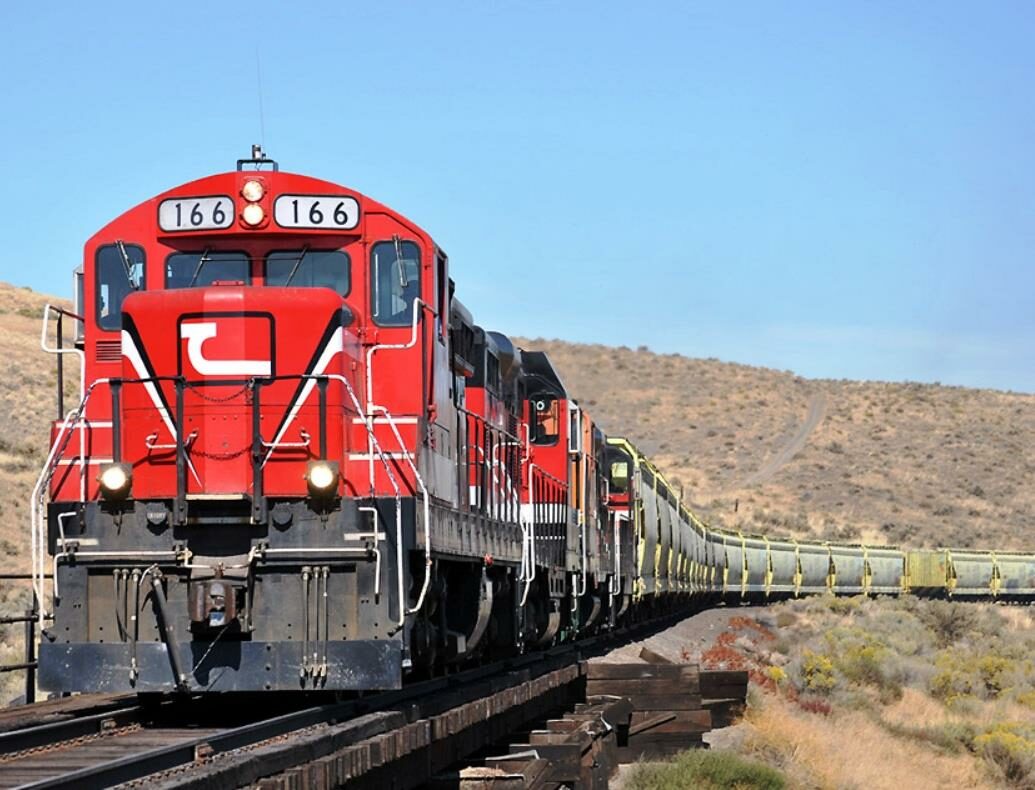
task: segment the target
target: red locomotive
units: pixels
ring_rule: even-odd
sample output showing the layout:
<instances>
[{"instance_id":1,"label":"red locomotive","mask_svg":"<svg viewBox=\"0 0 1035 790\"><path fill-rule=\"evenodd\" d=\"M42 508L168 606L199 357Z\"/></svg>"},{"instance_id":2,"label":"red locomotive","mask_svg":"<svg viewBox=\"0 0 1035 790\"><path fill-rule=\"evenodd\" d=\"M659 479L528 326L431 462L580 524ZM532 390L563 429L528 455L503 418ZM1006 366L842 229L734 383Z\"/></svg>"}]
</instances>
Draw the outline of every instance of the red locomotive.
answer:
<instances>
[{"instance_id":1,"label":"red locomotive","mask_svg":"<svg viewBox=\"0 0 1035 790\"><path fill-rule=\"evenodd\" d=\"M455 296L446 254L424 230L388 207L340 185L282 171L255 151L236 170L180 185L125 212L87 241L76 289L77 344L84 379L81 403L53 425L51 452L34 499L34 566L42 598L46 554L52 555L55 583L40 654L40 684L49 691L366 689L399 687L405 674L563 639L610 624L629 603L632 580L619 578L618 558L633 556L632 525L620 536L606 507L605 438L570 398L545 354L517 350L504 335L483 331Z\"/></svg>"}]
</instances>

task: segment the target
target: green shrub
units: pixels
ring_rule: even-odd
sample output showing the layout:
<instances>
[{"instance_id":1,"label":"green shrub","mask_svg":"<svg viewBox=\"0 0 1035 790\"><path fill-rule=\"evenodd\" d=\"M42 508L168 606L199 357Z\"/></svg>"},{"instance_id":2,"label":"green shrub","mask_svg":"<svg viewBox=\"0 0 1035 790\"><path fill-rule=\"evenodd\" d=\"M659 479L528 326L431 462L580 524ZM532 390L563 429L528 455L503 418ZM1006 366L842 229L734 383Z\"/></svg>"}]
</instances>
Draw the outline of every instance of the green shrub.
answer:
<instances>
[{"instance_id":1,"label":"green shrub","mask_svg":"<svg viewBox=\"0 0 1035 790\"><path fill-rule=\"evenodd\" d=\"M936 656L935 664L937 671L930 681L929 688L932 695L950 705L965 698L996 699L1018 682L1025 682L1025 668L1014 659L995 653L971 653L958 650L947 650Z\"/></svg>"},{"instance_id":2,"label":"green shrub","mask_svg":"<svg viewBox=\"0 0 1035 790\"><path fill-rule=\"evenodd\" d=\"M801 669L804 685L808 690L820 694L827 694L837 686L837 677L835 676L833 660L828 655L816 653L806 648L804 654Z\"/></svg>"},{"instance_id":3,"label":"green shrub","mask_svg":"<svg viewBox=\"0 0 1035 790\"><path fill-rule=\"evenodd\" d=\"M977 610L971 605L953 602L933 600L915 609L915 613L928 628L934 633L940 647L947 647L956 643L963 637L978 630L979 618Z\"/></svg>"},{"instance_id":4,"label":"green shrub","mask_svg":"<svg viewBox=\"0 0 1035 790\"><path fill-rule=\"evenodd\" d=\"M854 596L852 597L833 597L826 600L827 605L830 611L836 614L847 615L856 614L866 599L864 596Z\"/></svg>"},{"instance_id":5,"label":"green shrub","mask_svg":"<svg viewBox=\"0 0 1035 790\"><path fill-rule=\"evenodd\" d=\"M787 781L779 771L757 762L743 758L731 752L716 752L704 750L690 750L679 755L674 761L667 763L642 763L634 767L625 786L632 790L679 790L692 787L701 790L784 790Z\"/></svg>"},{"instance_id":6,"label":"green shrub","mask_svg":"<svg viewBox=\"0 0 1035 790\"><path fill-rule=\"evenodd\" d=\"M1010 786L1029 788L1035 785L1035 742L1032 738L1034 733L1014 723L998 724L974 738L973 746L1000 778Z\"/></svg>"}]
</instances>

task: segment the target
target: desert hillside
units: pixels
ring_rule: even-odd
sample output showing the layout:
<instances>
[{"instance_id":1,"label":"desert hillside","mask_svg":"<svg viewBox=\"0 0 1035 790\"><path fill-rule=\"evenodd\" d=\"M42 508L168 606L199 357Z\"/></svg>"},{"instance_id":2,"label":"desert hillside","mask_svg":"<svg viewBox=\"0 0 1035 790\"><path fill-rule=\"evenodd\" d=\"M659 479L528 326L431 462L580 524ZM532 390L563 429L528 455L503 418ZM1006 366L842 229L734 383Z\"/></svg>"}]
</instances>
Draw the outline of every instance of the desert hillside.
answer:
<instances>
[{"instance_id":1,"label":"desert hillside","mask_svg":"<svg viewBox=\"0 0 1035 790\"><path fill-rule=\"evenodd\" d=\"M570 389L608 433L628 435L684 492L694 509L714 523L756 531L918 546L1035 548L1035 396L930 384L810 380L788 372L648 351L538 339L519 339L518 345L547 351Z\"/></svg>"},{"instance_id":2,"label":"desert hillside","mask_svg":"<svg viewBox=\"0 0 1035 790\"><path fill-rule=\"evenodd\" d=\"M698 511L715 523L761 531L924 545L1031 547L1035 515L1035 396L925 384L807 380L788 372L632 349L521 339L520 345L548 351L571 390L609 433L627 435L657 462ZM39 347L40 315L47 296L0 282L0 347L5 373L0 386L0 549L18 567L26 567L28 496L46 449L47 427L55 412L55 366ZM75 364L70 364L66 382L69 404L77 386Z\"/></svg>"},{"instance_id":3,"label":"desert hillside","mask_svg":"<svg viewBox=\"0 0 1035 790\"><path fill-rule=\"evenodd\" d=\"M629 349L539 340L519 340L519 345L548 351L571 390L607 432L626 435L654 459L698 511L713 523L769 533L923 545L1035 548L1031 534L1035 521L1035 396L929 385L807 380L787 372ZM0 282L0 349L5 373L0 384L0 549L9 570L27 571L29 563L29 494L45 455L49 421L55 417L55 364L38 346L42 307L52 298ZM30 601L26 583L4 582L0 584L0 611L23 609ZM21 654L20 631L0 627L0 663ZM67 408L78 390L77 367L70 362L66 380ZM0 687L0 702L11 695L11 689Z\"/></svg>"},{"instance_id":4,"label":"desert hillside","mask_svg":"<svg viewBox=\"0 0 1035 790\"><path fill-rule=\"evenodd\" d=\"M44 354L40 347L40 332L43 307L48 301L68 307L66 301L0 283L0 353L4 374L0 383L0 551L8 560L8 566L21 572L28 569L29 539L28 529L30 492L39 472L47 450L49 421L56 417L56 369L54 357ZM71 408L78 393L78 364L66 355L66 408Z\"/></svg>"}]
</instances>

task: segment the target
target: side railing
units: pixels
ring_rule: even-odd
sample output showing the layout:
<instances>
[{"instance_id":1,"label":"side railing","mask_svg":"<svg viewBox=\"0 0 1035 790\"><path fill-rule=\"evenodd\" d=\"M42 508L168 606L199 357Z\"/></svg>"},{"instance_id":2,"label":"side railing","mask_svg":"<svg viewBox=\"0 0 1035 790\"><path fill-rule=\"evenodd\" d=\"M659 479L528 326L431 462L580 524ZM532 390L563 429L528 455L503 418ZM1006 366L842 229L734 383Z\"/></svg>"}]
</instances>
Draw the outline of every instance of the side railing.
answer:
<instances>
[{"instance_id":1,"label":"side railing","mask_svg":"<svg viewBox=\"0 0 1035 790\"><path fill-rule=\"evenodd\" d=\"M80 389L80 396L85 388L85 369L84 360L85 356L82 350L74 346L70 348L64 346L64 319L67 317L84 324L83 317L71 311L48 303L44 306L43 321L40 344L43 351L56 355L57 391L57 419L61 420L65 418L64 399L64 357L69 354L79 357ZM52 315L56 317L56 337L54 345L50 345L48 334Z\"/></svg>"},{"instance_id":2,"label":"side railing","mask_svg":"<svg viewBox=\"0 0 1035 790\"><path fill-rule=\"evenodd\" d=\"M313 383L318 387L319 421L318 441L321 454L326 457L327 411L327 384L333 380L343 385L356 412L363 420L367 434L371 458L376 453L385 471L394 493L396 530L397 589L399 608L397 623L400 628L404 625L406 614L416 612L421 608L430 585L431 570L430 517L429 493L418 471L411 455L405 454L423 498L426 570L425 577L417 603L408 609L405 604L405 590L402 512L402 492L389 460L375 434L373 411L364 410L350 381L340 374L308 374L295 377ZM256 444L256 458L266 444L262 440L259 419L260 388L265 383L255 378L252 383L253 389L253 439ZM377 407L390 427L401 449L405 450L405 445L395 420L389 411L382 407ZM262 484L262 464L256 463L254 484L260 491ZM377 512L375 508L371 513L375 521L375 534L381 534L376 524ZM369 494L374 495L374 479L371 473ZM299 403L305 399L304 394Z\"/></svg>"},{"instance_id":3,"label":"side railing","mask_svg":"<svg viewBox=\"0 0 1035 790\"><path fill-rule=\"evenodd\" d=\"M39 601L33 593L29 598L29 606L24 609L16 609L12 611L0 611L0 632L4 631L10 626L22 625L24 650L21 660L7 663L0 663L0 676L5 676L9 673L23 672L24 704L33 704L36 700L36 677L38 666L36 647L38 635L37 631L39 616ZM30 573L5 572L0 574L0 581L5 583L32 582L35 577Z\"/></svg>"},{"instance_id":4,"label":"side railing","mask_svg":"<svg viewBox=\"0 0 1035 790\"><path fill-rule=\"evenodd\" d=\"M51 613L46 609L44 592L45 568L48 541L46 517L46 503L49 487L59 462L64 456L74 434L78 433L80 446L77 457L79 467L80 489L79 505L83 505L86 500L86 427L85 410L90 399L97 386L106 383L108 379L98 379L84 392L77 407L64 418L42 468L31 495L30 510L31 569L34 595L37 603L39 629L44 628L44 621Z\"/></svg>"},{"instance_id":5,"label":"side railing","mask_svg":"<svg viewBox=\"0 0 1035 790\"><path fill-rule=\"evenodd\" d=\"M466 499L470 510L494 520L516 522L520 521L520 476L524 447L520 439L501 428L492 425L481 416L462 408L458 410L465 421L466 448L462 485L469 486Z\"/></svg>"},{"instance_id":6,"label":"side railing","mask_svg":"<svg viewBox=\"0 0 1035 790\"><path fill-rule=\"evenodd\" d=\"M563 564L563 558L558 551L566 537L565 511L567 506L568 485L533 463L528 465L528 483L529 499L527 512L523 514L522 525L524 535L521 579L524 583L521 605L525 605L530 588L536 577L539 560L538 544L545 542L548 548L547 564Z\"/></svg>"},{"instance_id":7,"label":"side railing","mask_svg":"<svg viewBox=\"0 0 1035 790\"><path fill-rule=\"evenodd\" d=\"M83 324L84 320L80 315L61 307L47 303L43 311L40 344L42 351L56 356L56 395L57 419L61 425L31 495L30 509L31 572L26 579L32 582L33 591L32 595L33 635L37 626L40 630L51 616L44 606L45 561L47 540L45 517L45 504L48 487L56 469L58 460L62 458L76 429L79 433L80 449L79 455L80 501L85 501L86 458L84 450L86 437L85 408L94 386L87 389L85 383L85 355L81 348L64 346L64 321L66 317ZM79 403L75 409L66 412L64 406L65 355L75 355L79 361ZM51 344L49 332L53 316L55 326L55 341ZM35 638L29 639L27 630L26 651L34 650ZM6 578L14 580L21 575L13 574ZM25 664L33 663L27 658ZM14 615L21 618L29 615Z\"/></svg>"}]
</instances>

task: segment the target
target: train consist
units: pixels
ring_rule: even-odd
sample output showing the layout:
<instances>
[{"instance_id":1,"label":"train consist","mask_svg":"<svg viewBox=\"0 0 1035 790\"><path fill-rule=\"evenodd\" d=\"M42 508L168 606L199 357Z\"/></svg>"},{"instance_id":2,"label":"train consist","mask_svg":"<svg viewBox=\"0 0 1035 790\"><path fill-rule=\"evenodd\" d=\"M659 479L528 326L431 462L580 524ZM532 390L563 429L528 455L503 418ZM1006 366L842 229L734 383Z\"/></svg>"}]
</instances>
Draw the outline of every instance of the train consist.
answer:
<instances>
[{"instance_id":1,"label":"train consist","mask_svg":"<svg viewBox=\"0 0 1035 790\"><path fill-rule=\"evenodd\" d=\"M1029 597L1035 593L1035 556L903 550L772 539L709 528L691 513L657 469L625 439L606 436L571 396L545 353L516 348L506 336L481 329L456 295L446 254L425 231L398 213L344 186L280 170L255 151L234 170L178 186L127 211L90 238L75 277L75 310L46 309L42 343L46 351L80 358L81 400L52 425L51 450L33 495L33 566L44 636L39 647L40 687L53 692L281 691L386 689L473 659L520 652L679 608L818 593L879 594L913 593ZM75 322L75 342L69 348L52 329L55 319Z\"/></svg>"}]
</instances>

